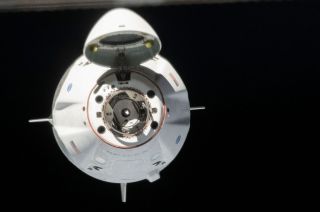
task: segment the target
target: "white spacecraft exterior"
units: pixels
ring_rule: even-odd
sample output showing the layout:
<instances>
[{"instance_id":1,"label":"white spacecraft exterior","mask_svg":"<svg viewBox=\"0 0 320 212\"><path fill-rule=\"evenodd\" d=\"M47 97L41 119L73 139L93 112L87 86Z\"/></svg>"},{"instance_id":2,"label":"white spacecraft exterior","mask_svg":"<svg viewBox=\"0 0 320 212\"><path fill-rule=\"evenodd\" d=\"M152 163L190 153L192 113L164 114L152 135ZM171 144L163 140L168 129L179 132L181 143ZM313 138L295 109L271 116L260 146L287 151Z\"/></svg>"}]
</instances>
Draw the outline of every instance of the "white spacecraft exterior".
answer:
<instances>
[{"instance_id":1,"label":"white spacecraft exterior","mask_svg":"<svg viewBox=\"0 0 320 212\"><path fill-rule=\"evenodd\" d=\"M147 22L131 10L121 8L109 11L95 24L88 36L84 46L84 54L77 59L66 72L62 78L56 90L52 107L52 116L47 119L40 119L30 120L30 122L37 122L48 121L52 124L53 132L59 146L68 160L85 173L97 179L108 182L121 184L122 200L126 201L126 184L146 179L151 182L160 178L160 173L177 155L181 149L187 136L190 124L190 108L187 90L182 80L174 68L166 59L159 55L161 44L159 37ZM205 109L201 107L193 109Z\"/></svg>"}]
</instances>

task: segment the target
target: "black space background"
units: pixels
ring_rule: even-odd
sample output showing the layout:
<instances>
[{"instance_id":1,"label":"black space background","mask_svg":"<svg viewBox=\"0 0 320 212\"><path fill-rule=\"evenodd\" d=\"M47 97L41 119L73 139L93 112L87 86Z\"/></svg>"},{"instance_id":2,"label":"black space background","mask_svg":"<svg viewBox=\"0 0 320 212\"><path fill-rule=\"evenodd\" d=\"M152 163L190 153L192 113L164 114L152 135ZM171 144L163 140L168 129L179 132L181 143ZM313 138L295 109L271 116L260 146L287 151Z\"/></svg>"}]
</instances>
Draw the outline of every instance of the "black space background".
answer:
<instances>
[{"instance_id":1,"label":"black space background","mask_svg":"<svg viewBox=\"0 0 320 212\"><path fill-rule=\"evenodd\" d=\"M163 171L160 180L151 184L145 181L128 185L128 203L121 204L119 185L100 182L83 174L67 161L58 147L48 124L28 125L27 120L31 118L45 117L49 115L54 92L61 77L70 64L82 53L83 44L91 27L107 9L42 12L0 13L1 101L1 133L2 178L2 192L6 197L1 199L12 207L21 206L26 209L36 207L46 209L68 207L72 209L100 209L107 211L150 208L167 210L195 206L199 209L240 209L273 207L277 203L282 203L292 189L293 178L288 173L292 167L299 164L299 158L304 152L303 148L296 150L302 142L319 139L313 136L318 128L319 109L320 67L319 53L320 47L320 5L315 3L286 2L280 3L256 3L201 6L177 6L136 8L135 10L149 22L160 36L163 46L161 54L173 64L186 84L192 106L206 105L207 111L192 112L191 128L184 147L172 164ZM8 201L15 200L15 204Z\"/></svg>"}]
</instances>

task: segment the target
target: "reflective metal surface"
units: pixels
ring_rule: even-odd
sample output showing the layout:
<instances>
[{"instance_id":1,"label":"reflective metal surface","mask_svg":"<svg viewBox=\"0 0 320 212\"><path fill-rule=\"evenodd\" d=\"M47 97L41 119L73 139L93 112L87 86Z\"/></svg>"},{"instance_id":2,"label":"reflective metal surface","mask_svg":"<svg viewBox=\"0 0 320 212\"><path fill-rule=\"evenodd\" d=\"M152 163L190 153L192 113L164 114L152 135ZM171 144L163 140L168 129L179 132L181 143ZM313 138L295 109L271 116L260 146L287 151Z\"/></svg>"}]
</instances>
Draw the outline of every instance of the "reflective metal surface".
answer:
<instances>
[{"instance_id":1,"label":"reflective metal surface","mask_svg":"<svg viewBox=\"0 0 320 212\"><path fill-rule=\"evenodd\" d=\"M0 11L28 11L51 10L73 9L86 8L99 8L124 7L154 6L167 5L195 4L203 4L226 3L251 2L282 1L280 0L40 0L2 0L0 3Z\"/></svg>"}]
</instances>

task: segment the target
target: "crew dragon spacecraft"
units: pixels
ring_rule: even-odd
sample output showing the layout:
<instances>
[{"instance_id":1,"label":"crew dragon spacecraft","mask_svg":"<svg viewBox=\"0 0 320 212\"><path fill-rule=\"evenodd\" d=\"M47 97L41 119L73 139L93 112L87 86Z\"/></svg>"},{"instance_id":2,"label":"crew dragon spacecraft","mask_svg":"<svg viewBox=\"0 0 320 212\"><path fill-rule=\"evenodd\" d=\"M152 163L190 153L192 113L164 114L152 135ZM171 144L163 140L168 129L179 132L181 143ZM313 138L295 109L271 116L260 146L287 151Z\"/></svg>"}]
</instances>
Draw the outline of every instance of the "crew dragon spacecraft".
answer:
<instances>
[{"instance_id":1,"label":"crew dragon spacecraft","mask_svg":"<svg viewBox=\"0 0 320 212\"><path fill-rule=\"evenodd\" d=\"M204 109L204 107L190 108L187 90L179 75L170 63L160 55L161 43L156 33L148 23L133 11L123 8L110 10L95 24L88 36L84 46L83 55L78 58L64 74L56 90L53 101L51 117L46 119L33 119L28 122L51 122L55 138L63 153L74 165L87 174L97 179L121 185L122 201L126 202L126 184L146 179L152 182L160 178L159 174L177 155L186 139L190 124L190 110Z\"/></svg>"}]
</instances>

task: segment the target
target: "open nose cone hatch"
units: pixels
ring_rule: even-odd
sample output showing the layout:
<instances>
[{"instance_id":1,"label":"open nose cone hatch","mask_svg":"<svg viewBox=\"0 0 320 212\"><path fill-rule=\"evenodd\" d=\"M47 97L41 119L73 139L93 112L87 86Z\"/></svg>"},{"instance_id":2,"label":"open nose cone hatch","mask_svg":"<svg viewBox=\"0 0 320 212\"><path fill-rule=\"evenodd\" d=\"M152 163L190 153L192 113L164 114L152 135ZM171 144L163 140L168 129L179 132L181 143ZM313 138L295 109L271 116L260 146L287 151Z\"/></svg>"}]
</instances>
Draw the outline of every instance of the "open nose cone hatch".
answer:
<instances>
[{"instance_id":1,"label":"open nose cone hatch","mask_svg":"<svg viewBox=\"0 0 320 212\"><path fill-rule=\"evenodd\" d=\"M116 9L116 10L109 12L98 21L89 34L87 42L85 46L84 53L89 60L97 64L110 67L114 67L126 65L127 66L136 66L150 59L160 52L161 46L160 40L155 32L147 22L139 16L131 11L126 9ZM127 20L123 20L125 16ZM103 33L100 32L104 29Z\"/></svg>"}]
</instances>

